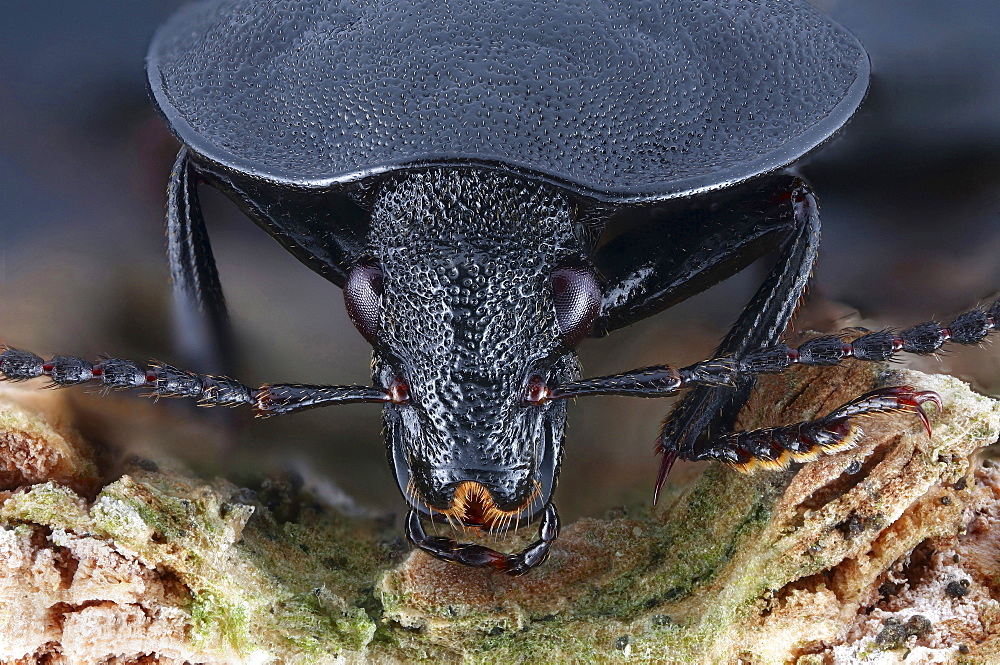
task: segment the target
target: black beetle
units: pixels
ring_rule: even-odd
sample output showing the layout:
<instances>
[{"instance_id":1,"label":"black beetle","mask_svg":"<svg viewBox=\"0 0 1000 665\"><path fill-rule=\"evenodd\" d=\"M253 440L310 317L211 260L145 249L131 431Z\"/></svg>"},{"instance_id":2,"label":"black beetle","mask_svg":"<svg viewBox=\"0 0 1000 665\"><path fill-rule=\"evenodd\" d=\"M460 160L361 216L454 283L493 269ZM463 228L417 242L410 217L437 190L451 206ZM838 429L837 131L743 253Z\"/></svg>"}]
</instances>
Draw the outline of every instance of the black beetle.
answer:
<instances>
[{"instance_id":1,"label":"black beetle","mask_svg":"<svg viewBox=\"0 0 1000 665\"><path fill-rule=\"evenodd\" d=\"M168 222L174 289L220 336L226 313L195 190L201 179L224 192L299 259L344 289L350 317L375 348L374 387L273 385L255 391L227 378L108 359L95 365L73 358L40 359L23 351L5 350L0 369L9 379L48 374L58 386L98 379L111 388L151 386L156 394L199 397L208 404L252 403L265 415L354 400L385 403L389 459L412 510L406 524L410 540L438 557L520 574L543 559L558 528L552 497L561 459L566 397L588 394L668 395L695 385L663 428L661 480L675 458L780 463L846 444L850 414L918 405L931 396L904 390L863 397L805 430L732 435L708 441L704 432L728 430L757 373L782 370L794 361L828 365L850 355L881 360L898 350L932 351L959 329L958 341L977 342L995 325L995 310L973 312L958 326L869 335L850 345L832 337L798 350L775 346L804 290L815 256L819 224L814 196L800 178L772 173L831 136L853 113L867 88L868 60L856 39L805 4L722 2L381 4L208 2L186 7L160 31L149 52L150 85L159 109L184 145L170 180ZM574 348L586 335L601 335L657 312L733 274L770 250L779 250L778 263L720 348L721 358L678 370L663 366L580 382ZM511 556L422 534L421 516L497 531L541 517L541 539ZM723 189L708 201L694 196Z\"/></svg>"}]
</instances>

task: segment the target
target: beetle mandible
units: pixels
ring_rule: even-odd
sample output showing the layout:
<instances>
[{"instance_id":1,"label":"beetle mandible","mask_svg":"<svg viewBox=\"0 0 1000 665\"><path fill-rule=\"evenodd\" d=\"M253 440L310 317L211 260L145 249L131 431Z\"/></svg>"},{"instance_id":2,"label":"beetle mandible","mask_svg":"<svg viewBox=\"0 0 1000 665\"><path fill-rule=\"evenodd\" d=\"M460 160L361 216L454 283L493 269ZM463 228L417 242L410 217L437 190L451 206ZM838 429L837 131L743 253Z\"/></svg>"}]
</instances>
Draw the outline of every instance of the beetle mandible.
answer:
<instances>
[{"instance_id":1,"label":"beetle mandible","mask_svg":"<svg viewBox=\"0 0 1000 665\"><path fill-rule=\"evenodd\" d=\"M899 387L864 396L812 424L747 433L728 433L757 373L781 371L794 362L831 365L846 357L883 361L899 351L932 352L947 340L976 344L996 325L999 306L967 313L946 327L925 323L897 334L876 332L849 343L827 336L794 350L778 343L805 289L820 239L817 201L806 182L779 170L831 136L853 115L867 88L869 64L855 37L803 2L773 1L363 3L213 1L190 4L160 29L149 51L148 72L154 102L183 145L169 180L167 222L171 271L177 295L203 345L222 352L226 309L196 191L202 181L220 190L301 261L343 289L348 314L374 350L373 386L268 385L255 390L226 377L108 358L96 364L60 355L47 361L24 351L4 350L0 372L14 380L46 375L60 387L96 380L111 388L149 387L157 395L194 397L209 405L251 404L263 416L358 400L383 404L389 460L410 509L405 528L410 541L438 558L520 574L543 561L559 529L553 495L562 459L567 397L601 394L659 397L690 389L663 426L658 490L674 459L716 459L741 467L785 463L851 444L853 415L896 409L915 411L934 395ZM585 337L603 335L660 311L726 278L772 250L779 255L775 266L711 360L680 369L661 366L581 381L575 348ZM425 534L423 519L496 532L539 521L539 540L513 555Z\"/></svg>"}]
</instances>

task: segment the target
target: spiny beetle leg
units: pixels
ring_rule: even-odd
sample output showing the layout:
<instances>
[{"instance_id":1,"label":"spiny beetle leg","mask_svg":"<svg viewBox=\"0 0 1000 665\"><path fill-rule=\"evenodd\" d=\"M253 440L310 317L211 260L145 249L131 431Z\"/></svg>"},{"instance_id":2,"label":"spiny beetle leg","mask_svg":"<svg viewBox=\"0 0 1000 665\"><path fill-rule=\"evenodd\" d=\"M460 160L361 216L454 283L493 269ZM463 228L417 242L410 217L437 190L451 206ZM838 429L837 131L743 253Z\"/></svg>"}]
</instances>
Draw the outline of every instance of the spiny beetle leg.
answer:
<instances>
[{"instance_id":1,"label":"spiny beetle leg","mask_svg":"<svg viewBox=\"0 0 1000 665\"><path fill-rule=\"evenodd\" d=\"M810 461L825 453L832 453L853 447L860 432L858 419L880 413L906 412L918 415L928 434L932 434L930 424L922 405L929 401L941 408L940 397L934 391L918 391L910 386L896 386L873 390L849 402L821 419L785 426L730 433L717 438L698 456L699 461L707 459L725 462L741 471L748 471L756 467L783 468L792 462Z\"/></svg>"},{"instance_id":2,"label":"spiny beetle leg","mask_svg":"<svg viewBox=\"0 0 1000 665\"><path fill-rule=\"evenodd\" d=\"M551 543L558 537L559 527L559 518L554 504L549 504L543 513L539 528L539 538L518 553L506 554L481 545L468 543L459 543L449 538L427 535L423 528L419 514L414 510L410 510L406 519L405 532L408 540L415 546L434 557L446 561L472 567L488 567L512 576L520 576L542 563L548 556Z\"/></svg>"},{"instance_id":3,"label":"spiny beetle leg","mask_svg":"<svg viewBox=\"0 0 1000 665\"><path fill-rule=\"evenodd\" d=\"M778 254L778 260L768 275L716 351L715 356L738 356L775 343L781 339L805 294L817 255L820 236L819 204L809 185L800 179L792 178L782 188L767 195L761 192L771 203L762 205L760 212L786 220L789 232ZM753 389L755 377L747 373L734 377L730 389L701 384L680 399L664 421L658 438L661 450L673 450L683 457L695 456L710 440L710 433L733 431L738 414Z\"/></svg>"},{"instance_id":4,"label":"spiny beetle leg","mask_svg":"<svg viewBox=\"0 0 1000 665\"><path fill-rule=\"evenodd\" d=\"M55 356L48 361L30 352L0 345L0 379L23 381L43 376L50 378L50 387L59 388L92 382L107 390L146 388L153 397L185 397L197 399L200 406L234 406L245 404L253 406L259 416L279 415L321 406L354 402L385 402L391 398L383 389L365 386L321 386L290 384L275 384L253 389L229 377L194 373L165 364L154 364L147 369L129 360L104 357L94 364L77 357Z\"/></svg>"}]
</instances>

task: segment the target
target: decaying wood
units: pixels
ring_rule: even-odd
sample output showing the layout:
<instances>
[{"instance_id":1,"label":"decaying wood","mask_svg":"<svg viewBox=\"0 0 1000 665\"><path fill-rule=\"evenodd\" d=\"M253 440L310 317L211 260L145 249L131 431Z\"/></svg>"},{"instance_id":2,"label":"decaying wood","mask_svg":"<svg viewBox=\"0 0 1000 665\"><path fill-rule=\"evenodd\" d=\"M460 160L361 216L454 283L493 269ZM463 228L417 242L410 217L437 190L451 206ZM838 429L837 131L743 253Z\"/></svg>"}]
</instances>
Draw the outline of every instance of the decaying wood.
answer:
<instances>
[{"instance_id":1,"label":"decaying wood","mask_svg":"<svg viewBox=\"0 0 1000 665\"><path fill-rule=\"evenodd\" d=\"M410 661L420 659L506 663L561 660L688 662L917 662L1000 660L1000 469L980 460L982 448L995 442L1000 432L1000 403L976 394L956 379L856 365L841 369L794 372L764 381L740 418L744 427L777 425L815 417L878 385L909 384L941 393L944 409L930 412L934 435L930 439L915 418L906 414L869 418L856 448L793 469L744 475L712 464L687 488L672 488L658 509L607 519L582 519L564 529L547 564L520 579L446 564L399 546L397 525L343 514L320 503L309 490L275 477L252 488L197 477L175 464L135 457L113 474L68 424L74 416L57 394L5 387L0 399L0 662L247 662Z\"/></svg>"}]
</instances>

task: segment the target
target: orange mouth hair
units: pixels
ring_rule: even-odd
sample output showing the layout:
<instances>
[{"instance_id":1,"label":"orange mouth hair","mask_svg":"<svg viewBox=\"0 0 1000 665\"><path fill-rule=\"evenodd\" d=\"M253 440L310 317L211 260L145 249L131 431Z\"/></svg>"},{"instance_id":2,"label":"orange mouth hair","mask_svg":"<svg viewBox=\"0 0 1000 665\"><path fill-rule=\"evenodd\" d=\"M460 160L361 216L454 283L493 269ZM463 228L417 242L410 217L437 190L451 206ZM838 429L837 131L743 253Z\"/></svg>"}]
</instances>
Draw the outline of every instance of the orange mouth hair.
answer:
<instances>
[{"instance_id":1,"label":"orange mouth hair","mask_svg":"<svg viewBox=\"0 0 1000 665\"><path fill-rule=\"evenodd\" d=\"M503 510L498 507L488 489L480 483L473 481L464 481L456 487L451 509L443 510L429 506L431 512L444 516L453 527L460 527L478 532L483 528L493 534L507 530L515 519L515 530L519 527L520 515L540 496L540 484L536 481L534 491L523 504L512 510Z\"/></svg>"}]
</instances>

